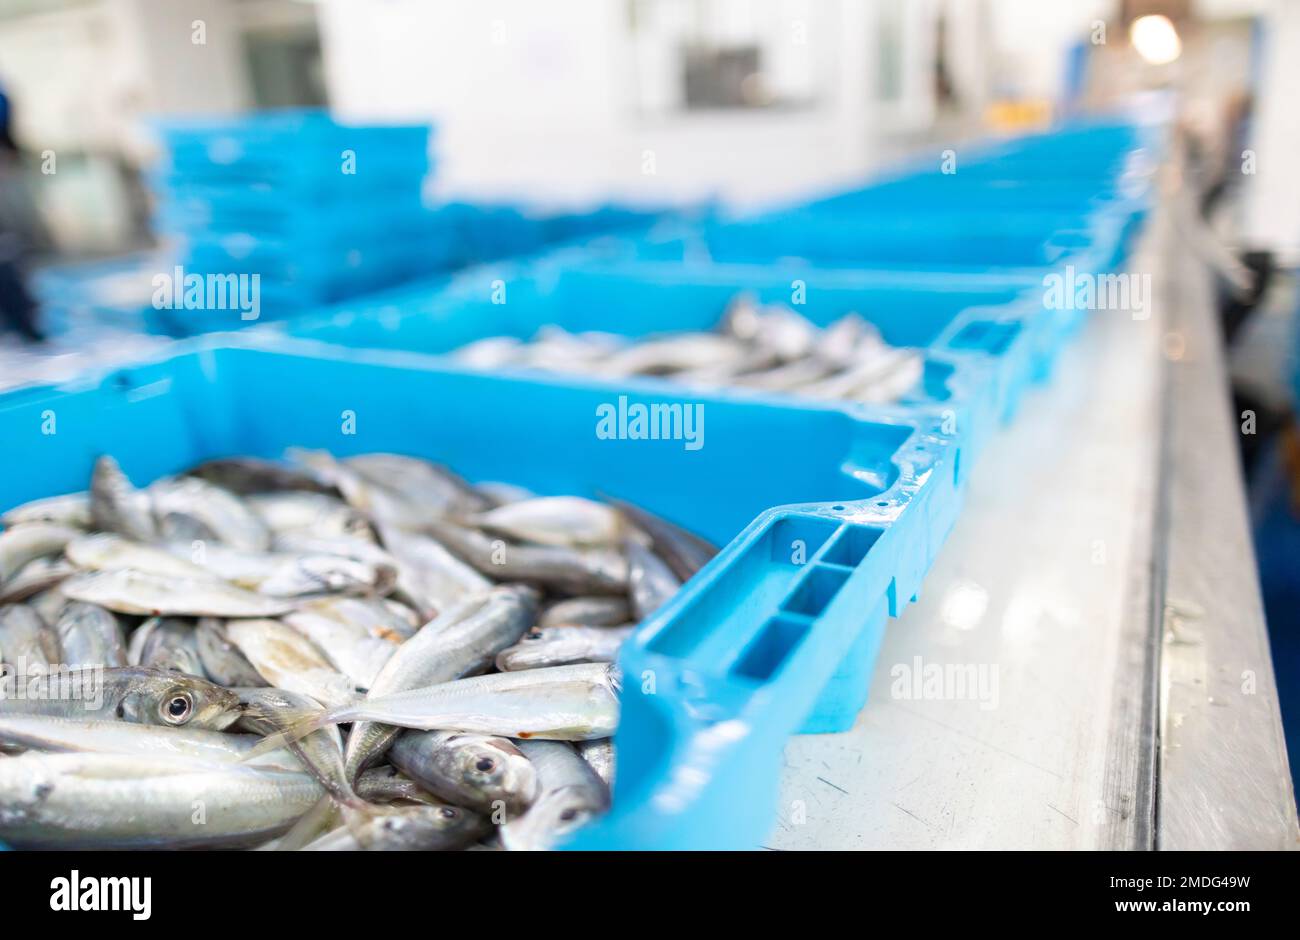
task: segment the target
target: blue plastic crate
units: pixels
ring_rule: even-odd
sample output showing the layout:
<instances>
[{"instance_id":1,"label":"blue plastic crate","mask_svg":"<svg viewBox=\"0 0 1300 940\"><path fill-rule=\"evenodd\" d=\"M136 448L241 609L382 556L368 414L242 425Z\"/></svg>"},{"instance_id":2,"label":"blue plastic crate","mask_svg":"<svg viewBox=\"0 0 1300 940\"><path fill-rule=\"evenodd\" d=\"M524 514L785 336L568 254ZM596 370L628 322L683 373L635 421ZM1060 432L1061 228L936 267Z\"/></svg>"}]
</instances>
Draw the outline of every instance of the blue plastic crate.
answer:
<instances>
[{"instance_id":1,"label":"blue plastic crate","mask_svg":"<svg viewBox=\"0 0 1300 940\"><path fill-rule=\"evenodd\" d=\"M350 125L333 120L326 111L289 109L217 118L172 119L156 123L167 156L154 177L163 186L170 178L188 183L275 183L283 187L337 183L345 152L355 155L356 185L382 184L386 173L400 168L404 171L427 163L432 129L428 124Z\"/></svg>"},{"instance_id":2,"label":"blue plastic crate","mask_svg":"<svg viewBox=\"0 0 1300 940\"><path fill-rule=\"evenodd\" d=\"M576 837L576 847L641 849L752 848L769 832L775 816L779 770L787 737L805 727L845 728L863 705L885 623L914 598L960 507L952 440L935 424L847 407L689 395L659 385L627 390L633 402L704 408L703 446L688 450L683 440L603 440L595 434L598 407L613 404L610 388L576 379L502 377L452 369L427 357L400 353L351 353L321 344L267 339L231 347L191 340L168 360L126 368L75 386L31 388L0 396L0 431L12 458L0 464L0 508L86 486L96 456L112 452L137 485L210 458L240 454L274 457L293 445L350 453L393 450L445 462L473 479L507 479L544 494L619 495L726 546L673 600L641 625L619 656L625 679L613 810ZM42 434L51 412L57 417L58 434Z\"/></svg>"},{"instance_id":3,"label":"blue plastic crate","mask_svg":"<svg viewBox=\"0 0 1300 940\"><path fill-rule=\"evenodd\" d=\"M570 331L598 330L631 336L714 329L737 294L748 293L763 301L786 304L823 327L851 311L872 321L891 345L919 347L926 356L920 383L897 404L900 410L944 419L959 439L962 478L998 425L1011 419L1028 384L1048 373L1057 343L1050 320L1038 309L1042 301L1010 285L991 285L976 279L943 283L897 275L816 270L803 279L749 266L641 264L590 269L564 264L538 264L476 269L447 282L389 294L376 304L361 300L340 306L321 317L305 317L283 327L290 335L324 341L351 349L376 348L446 354L472 341L499 334L528 340L544 325L553 324ZM765 397L750 389L736 388L718 393L739 398ZM604 380L612 387L623 387L627 380Z\"/></svg>"}]
</instances>

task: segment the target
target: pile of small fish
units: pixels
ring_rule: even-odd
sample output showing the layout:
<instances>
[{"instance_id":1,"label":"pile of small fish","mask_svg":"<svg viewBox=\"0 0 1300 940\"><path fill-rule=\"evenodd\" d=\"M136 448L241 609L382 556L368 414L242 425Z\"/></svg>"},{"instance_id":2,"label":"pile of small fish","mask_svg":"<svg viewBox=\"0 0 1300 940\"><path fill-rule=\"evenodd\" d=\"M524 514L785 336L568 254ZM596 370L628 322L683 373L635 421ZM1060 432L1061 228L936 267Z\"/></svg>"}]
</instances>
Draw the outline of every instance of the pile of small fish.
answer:
<instances>
[{"instance_id":1,"label":"pile of small fish","mask_svg":"<svg viewBox=\"0 0 1300 940\"><path fill-rule=\"evenodd\" d=\"M623 639L717 552L709 543L632 504L567 496L539 496L507 483L471 484L443 466L398 454L374 453L339 459L322 451L290 451L287 461L219 459L138 489L108 455L96 461L89 491L30 502L0 516L0 841L23 847L414 849L548 848L609 806L621 682L615 660Z\"/></svg>"},{"instance_id":2,"label":"pile of small fish","mask_svg":"<svg viewBox=\"0 0 1300 940\"><path fill-rule=\"evenodd\" d=\"M924 360L919 350L888 345L873 324L851 312L822 329L788 307L777 304L760 305L744 295L734 300L715 332L679 332L633 341L624 336L601 332L571 333L553 325L543 327L529 343L509 336L488 337L459 348L453 356L464 365L485 369L516 367L556 372L575 372L606 378L655 376L701 388L736 386L823 400L847 400L877 404L894 403L914 389L923 374Z\"/></svg>"}]
</instances>

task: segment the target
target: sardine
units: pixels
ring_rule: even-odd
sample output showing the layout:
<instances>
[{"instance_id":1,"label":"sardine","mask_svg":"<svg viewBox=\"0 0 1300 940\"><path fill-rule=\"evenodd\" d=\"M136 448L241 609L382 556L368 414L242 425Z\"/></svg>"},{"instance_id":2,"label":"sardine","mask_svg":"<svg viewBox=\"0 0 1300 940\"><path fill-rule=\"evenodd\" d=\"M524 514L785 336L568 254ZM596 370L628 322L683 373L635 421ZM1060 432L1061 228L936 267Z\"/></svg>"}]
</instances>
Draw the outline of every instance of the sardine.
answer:
<instances>
[{"instance_id":1,"label":"sardine","mask_svg":"<svg viewBox=\"0 0 1300 940\"><path fill-rule=\"evenodd\" d=\"M200 678L157 669L127 667L51 673L48 677L19 686L17 691L36 695L12 693L0 698L0 716L19 715L38 715L68 718L110 718L137 723L197 728L220 731L234 723L240 716L240 704L236 694Z\"/></svg>"},{"instance_id":2,"label":"sardine","mask_svg":"<svg viewBox=\"0 0 1300 940\"><path fill-rule=\"evenodd\" d=\"M83 534L81 530L64 525L41 522L33 522L0 531L0 588L4 586L32 561L61 553L67 544Z\"/></svg>"},{"instance_id":3,"label":"sardine","mask_svg":"<svg viewBox=\"0 0 1300 940\"><path fill-rule=\"evenodd\" d=\"M270 686L305 695L328 707L339 706L356 699L355 689L351 680L333 667L321 650L303 635L277 620L263 619L229 620L224 627L226 635Z\"/></svg>"},{"instance_id":4,"label":"sardine","mask_svg":"<svg viewBox=\"0 0 1300 940\"><path fill-rule=\"evenodd\" d=\"M622 516L610 506L578 497L554 496L537 498L508 504L471 517L469 522L485 531L516 540L540 544L577 547L607 547L619 544L626 530Z\"/></svg>"},{"instance_id":5,"label":"sardine","mask_svg":"<svg viewBox=\"0 0 1300 940\"><path fill-rule=\"evenodd\" d=\"M629 564L630 593L634 618L641 622L657 610L677 593L681 586L681 582L666 563L656 553L636 539L627 539L624 546Z\"/></svg>"},{"instance_id":6,"label":"sardine","mask_svg":"<svg viewBox=\"0 0 1300 940\"><path fill-rule=\"evenodd\" d=\"M59 557L47 556L30 561L15 573L0 589L0 605L22 602L57 586L77 571L76 567Z\"/></svg>"},{"instance_id":7,"label":"sardine","mask_svg":"<svg viewBox=\"0 0 1300 940\"><path fill-rule=\"evenodd\" d=\"M60 589L68 598L97 604L120 613L143 615L211 616L232 618L251 617L272 617L295 609L291 601L252 593L212 578L196 579L165 577L132 570L117 570L77 576L64 582Z\"/></svg>"},{"instance_id":8,"label":"sardine","mask_svg":"<svg viewBox=\"0 0 1300 940\"><path fill-rule=\"evenodd\" d=\"M469 595L483 592L491 586L487 579L432 538L404 531L396 526L381 524L379 530L381 539L398 563L396 586L398 595L409 600L429 619Z\"/></svg>"},{"instance_id":9,"label":"sardine","mask_svg":"<svg viewBox=\"0 0 1300 940\"><path fill-rule=\"evenodd\" d=\"M222 765L129 755L86 753L44 754L30 753L0 762L0 838L19 847L84 849L230 847L254 845L282 832L317 802L323 790L310 775L238 764Z\"/></svg>"},{"instance_id":10,"label":"sardine","mask_svg":"<svg viewBox=\"0 0 1300 940\"><path fill-rule=\"evenodd\" d=\"M84 491L75 493L37 499L16 507L0 516L0 526L7 528L29 523L42 522L82 529L89 528L92 524L90 493Z\"/></svg>"},{"instance_id":11,"label":"sardine","mask_svg":"<svg viewBox=\"0 0 1300 940\"><path fill-rule=\"evenodd\" d=\"M611 736L618 723L621 677L616 667L605 664L584 664L478 676L379 697L371 697L318 714L307 715L288 734L292 738L331 724L368 721L421 730L453 730L527 739L579 740ZM264 744L278 746L281 742L269 737Z\"/></svg>"},{"instance_id":12,"label":"sardine","mask_svg":"<svg viewBox=\"0 0 1300 940\"><path fill-rule=\"evenodd\" d=\"M26 675L47 671L51 666L63 664L62 654L57 635L29 605L18 604L0 608L0 660Z\"/></svg>"},{"instance_id":13,"label":"sardine","mask_svg":"<svg viewBox=\"0 0 1300 940\"><path fill-rule=\"evenodd\" d=\"M614 626L628 623L632 618L630 606L625 598L613 596L595 596L570 598L555 603L546 608L539 619L538 626L543 628L560 625Z\"/></svg>"},{"instance_id":14,"label":"sardine","mask_svg":"<svg viewBox=\"0 0 1300 940\"><path fill-rule=\"evenodd\" d=\"M65 557L80 569L87 571L108 571L133 570L164 578L177 578L202 581L213 580L216 576L204 568L188 560L185 556L156 545L137 542L112 533L95 533L81 536L68 543L65 549Z\"/></svg>"},{"instance_id":15,"label":"sardine","mask_svg":"<svg viewBox=\"0 0 1300 940\"><path fill-rule=\"evenodd\" d=\"M153 504L148 494L134 486L111 456L103 455L95 462L90 489L90 502L93 527L99 530L114 533L136 541L150 542L156 539L159 533L153 510Z\"/></svg>"},{"instance_id":16,"label":"sardine","mask_svg":"<svg viewBox=\"0 0 1300 940\"><path fill-rule=\"evenodd\" d=\"M195 625L194 632L199 658L204 673L215 682L228 688L265 686L266 682L225 634L223 622L216 618L203 618Z\"/></svg>"},{"instance_id":17,"label":"sardine","mask_svg":"<svg viewBox=\"0 0 1300 940\"><path fill-rule=\"evenodd\" d=\"M354 821L318 839L305 847L306 851L442 851L463 848L491 830L488 821L466 809L444 805L414 805L408 806L373 807Z\"/></svg>"},{"instance_id":18,"label":"sardine","mask_svg":"<svg viewBox=\"0 0 1300 940\"><path fill-rule=\"evenodd\" d=\"M190 519L209 532L221 543L234 548L252 551L264 551L270 546L271 533L265 521L237 496L218 486L196 477L181 477L159 480L147 489L156 519L161 520L171 517Z\"/></svg>"},{"instance_id":19,"label":"sardine","mask_svg":"<svg viewBox=\"0 0 1300 940\"><path fill-rule=\"evenodd\" d=\"M394 654L369 687L368 699L424 686L447 682L479 673L490 667L497 652L513 644L535 621L537 596L535 591L519 584L494 588L482 594L466 598L426 625ZM351 779L382 756L399 731L395 728L358 723L352 729L345 753Z\"/></svg>"},{"instance_id":20,"label":"sardine","mask_svg":"<svg viewBox=\"0 0 1300 940\"><path fill-rule=\"evenodd\" d=\"M573 745L563 741L521 741L519 747L537 769L541 792L531 807L523 815L508 821L500 830L502 845L509 850L542 850L550 848L609 808L610 798L608 786L587 761L583 759Z\"/></svg>"},{"instance_id":21,"label":"sardine","mask_svg":"<svg viewBox=\"0 0 1300 940\"><path fill-rule=\"evenodd\" d=\"M624 594L628 588L629 566L621 552L604 549L578 549L567 547L535 545L514 545L493 539L475 530L442 521L427 525L427 530L448 549L482 574L499 581L531 582L575 594Z\"/></svg>"},{"instance_id":22,"label":"sardine","mask_svg":"<svg viewBox=\"0 0 1300 940\"><path fill-rule=\"evenodd\" d=\"M579 663L614 662L617 658L619 649L635 628L634 624L621 627L593 627L574 625L532 629L522 637L518 643L500 652L495 659L498 670L508 672Z\"/></svg>"},{"instance_id":23,"label":"sardine","mask_svg":"<svg viewBox=\"0 0 1300 940\"><path fill-rule=\"evenodd\" d=\"M147 620L133 632L128 649L128 658L131 665L147 667L202 677L207 677L204 671L193 622L170 617L154 617Z\"/></svg>"},{"instance_id":24,"label":"sardine","mask_svg":"<svg viewBox=\"0 0 1300 940\"><path fill-rule=\"evenodd\" d=\"M664 560L675 575L682 581L688 580L719 551L716 546L676 525L632 503L610 497L609 502L619 508L636 527L650 537L654 551Z\"/></svg>"},{"instance_id":25,"label":"sardine","mask_svg":"<svg viewBox=\"0 0 1300 940\"><path fill-rule=\"evenodd\" d=\"M501 821L502 814L509 818L524 811L537 795L537 778L533 766L512 742L503 737L443 731L406 731L397 738L388 753L390 762L432 793L452 804L470 808Z\"/></svg>"},{"instance_id":26,"label":"sardine","mask_svg":"<svg viewBox=\"0 0 1300 940\"><path fill-rule=\"evenodd\" d=\"M615 752L613 738L575 742L579 753L592 767L609 788L613 789L616 764Z\"/></svg>"},{"instance_id":27,"label":"sardine","mask_svg":"<svg viewBox=\"0 0 1300 940\"><path fill-rule=\"evenodd\" d=\"M97 605L74 601L65 605L54 627L61 649L62 659L71 667L101 666L111 668L127 666L126 640L121 624L111 612Z\"/></svg>"}]
</instances>

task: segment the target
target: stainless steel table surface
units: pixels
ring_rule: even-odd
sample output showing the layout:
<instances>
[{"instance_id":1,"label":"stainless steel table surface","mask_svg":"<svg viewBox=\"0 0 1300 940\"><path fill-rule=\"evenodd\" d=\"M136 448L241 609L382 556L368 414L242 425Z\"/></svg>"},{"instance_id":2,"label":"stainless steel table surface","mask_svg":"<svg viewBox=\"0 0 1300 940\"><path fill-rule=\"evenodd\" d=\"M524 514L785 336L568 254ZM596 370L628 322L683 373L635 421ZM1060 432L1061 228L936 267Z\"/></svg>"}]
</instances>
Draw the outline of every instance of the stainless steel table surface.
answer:
<instances>
[{"instance_id":1,"label":"stainless steel table surface","mask_svg":"<svg viewBox=\"0 0 1300 940\"><path fill-rule=\"evenodd\" d=\"M846 734L800 736L787 745L778 824L764 846L772 849L1095 848L1276 848L1296 845L1296 817L1235 449L1205 270L1190 256L1172 198L1162 204L1127 269L1152 291L1147 316L1099 309L1065 351L1049 384L1030 391L1016 420L993 440L974 469L962 514L924 584L921 599L888 625L868 704ZM946 669L951 680L925 683Z\"/></svg>"}]
</instances>

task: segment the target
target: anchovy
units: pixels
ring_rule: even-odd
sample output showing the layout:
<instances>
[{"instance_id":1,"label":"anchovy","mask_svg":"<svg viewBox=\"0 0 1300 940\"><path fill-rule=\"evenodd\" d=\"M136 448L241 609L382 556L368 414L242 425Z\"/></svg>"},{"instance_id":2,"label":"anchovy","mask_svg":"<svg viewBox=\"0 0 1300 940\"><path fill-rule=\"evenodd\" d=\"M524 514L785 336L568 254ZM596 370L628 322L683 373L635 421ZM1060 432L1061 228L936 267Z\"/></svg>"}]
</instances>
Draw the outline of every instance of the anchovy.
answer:
<instances>
[{"instance_id":1,"label":"anchovy","mask_svg":"<svg viewBox=\"0 0 1300 940\"><path fill-rule=\"evenodd\" d=\"M628 539L625 543L625 551L628 557L630 573L630 592L634 617L638 621L642 621L657 610L677 593L681 586L681 582L666 563L656 554L636 539Z\"/></svg>"},{"instance_id":2,"label":"anchovy","mask_svg":"<svg viewBox=\"0 0 1300 940\"><path fill-rule=\"evenodd\" d=\"M533 543L580 548L618 545L625 533L626 525L621 515L608 505L577 497L555 496L536 498L508 504L468 518L471 524L486 531L508 538Z\"/></svg>"},{"instance_id":3,"label":"anchovy","mask_svg":"<svg viewBox=\"0 0 1300 940\"><path fill-rule=\"evenodd\" d=\"M718 553L717 547L680 527L633 504L619 499L609 498L609 502L619 508L636 527L650 537L654 551L664 560L675 575L682 581L688 580L713 557Z\"/></svg>"},{"instance_id":4,"label":"anchovy","mask_svg":"<svg viewBox=\"0 0 1300 940\"><path fill-rule=\"evenodd\" d=\"M23 524L39 522L56 524L81 529L89 528L92 524L90 493L83 491L75 493L38 499L18 506L0 515L0 525L7 529Z\"/></svg>"},{"instance_id":5,"label":"anchovy","mask_svg":"<svg viewBox=\"0 0 1300 940\"><path fill-rule=\"evenodd\" d=\"M307 696L327 706L333 707L352 701L356 696L352 681L334 668L318 647L295 630L276 620L264 619L229 620L225 627L225 634L269 685Z\"/></svg>"}]
</instances>

